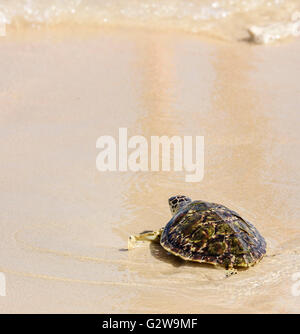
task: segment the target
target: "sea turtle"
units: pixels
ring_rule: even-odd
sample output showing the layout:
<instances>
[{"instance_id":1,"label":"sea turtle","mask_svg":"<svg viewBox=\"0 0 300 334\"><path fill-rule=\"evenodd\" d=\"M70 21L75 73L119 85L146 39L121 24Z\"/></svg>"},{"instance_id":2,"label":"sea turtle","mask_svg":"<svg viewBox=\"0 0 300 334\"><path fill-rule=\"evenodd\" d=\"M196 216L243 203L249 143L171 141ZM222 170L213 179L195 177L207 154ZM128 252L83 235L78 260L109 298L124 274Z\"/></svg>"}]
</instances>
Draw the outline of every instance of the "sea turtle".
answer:
<instances>
[{"instance_id":1,"label":"sea turtle","mask_svg":"<svg viewBox=\"0 0 300 334\"><path fill-rule=\"evenodd\" d=\"M169 198L169 206L173 216L166 226L157 231L146 231L134 236L130 236L128 242L128 249L133 249L138 241L149 241L158 242L167 251L185 260L223 266L228 270L227 275L237 272L234 268L241 267L249 267L260 261L266 252L266 243L264 239L253 225L244 219L237 213L222 205L198 200L194 201L185 196L178 195Z\"/></svg>"}]
</instances>

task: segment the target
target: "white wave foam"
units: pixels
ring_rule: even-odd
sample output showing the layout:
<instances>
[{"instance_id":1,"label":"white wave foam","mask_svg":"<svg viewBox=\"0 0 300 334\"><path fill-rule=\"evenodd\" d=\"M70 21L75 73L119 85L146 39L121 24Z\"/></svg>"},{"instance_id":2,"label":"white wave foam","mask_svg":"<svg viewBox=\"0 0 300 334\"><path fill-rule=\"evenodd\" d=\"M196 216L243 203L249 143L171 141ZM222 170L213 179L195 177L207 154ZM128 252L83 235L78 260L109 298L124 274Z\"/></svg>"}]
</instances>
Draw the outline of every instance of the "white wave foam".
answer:
<instances>
[{"instance_id":1,"label":"white wave foam","mask_svg":"<svg viewBox=\"0 0 300 334\"><path fill-rule=\"evenodd\" d=\"M247 28L253 40L258 43L266 43L290 36L298 35L300 18L295 18L300 11L300 4L299 0L176 0L89 0L1 0L0 7L0 23L8 25L12 28L19 29L26 27L35 28L45 26L52 26L66 24L86 25L99 27L105 25L120 25L143 26L159 29L172 28L195 33L208 32L212 35L225 36L232 39L238 39L242 33L247 34Z\"/></svg>"}]
</instances>

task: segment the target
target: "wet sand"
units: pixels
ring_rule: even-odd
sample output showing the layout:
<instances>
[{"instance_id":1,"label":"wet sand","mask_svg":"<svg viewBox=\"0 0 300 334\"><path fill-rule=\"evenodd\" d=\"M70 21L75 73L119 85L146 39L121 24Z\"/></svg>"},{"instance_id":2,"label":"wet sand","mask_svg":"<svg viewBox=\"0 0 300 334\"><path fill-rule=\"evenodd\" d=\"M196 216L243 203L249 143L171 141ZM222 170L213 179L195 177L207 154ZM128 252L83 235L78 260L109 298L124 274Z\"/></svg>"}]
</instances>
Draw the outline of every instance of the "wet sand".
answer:
<instances>
[{"instance_id":1,"label":"wet sand","mask_svg":"<svg viewBox=\"0 0 300 334\"><path fill-rule=\"evenodd\" d=\"M300 40L275 46L255 46L245 43L226 43L178 33L161 33L111 29L104 32L70 35L54 33L37 36L4 38L0 45L1 164L0 169L0 271L6 274L7 296L0 298L0 312L26 312L157 313L169 312L198 313L267 312L300 313L300 298L292 295L292 275L300 271L299 158L299 113ZM173 194L186 194L195 199L219 202L234 209L257 226L268 242L268 255L256 266L226 280L223 268L186 263L168 254L157 245L149 245L127 252L127 235L149 229L158 229L171 219L167 199ZM142 135L149 139L151 135L197 135L205 137L205 176L201 183L185 183L183 172L130 172L100 173L96 168L96 140L101 135L113 135L117 139L119 127L128 127L129 136Z\"/></svg>"}]
</instances>

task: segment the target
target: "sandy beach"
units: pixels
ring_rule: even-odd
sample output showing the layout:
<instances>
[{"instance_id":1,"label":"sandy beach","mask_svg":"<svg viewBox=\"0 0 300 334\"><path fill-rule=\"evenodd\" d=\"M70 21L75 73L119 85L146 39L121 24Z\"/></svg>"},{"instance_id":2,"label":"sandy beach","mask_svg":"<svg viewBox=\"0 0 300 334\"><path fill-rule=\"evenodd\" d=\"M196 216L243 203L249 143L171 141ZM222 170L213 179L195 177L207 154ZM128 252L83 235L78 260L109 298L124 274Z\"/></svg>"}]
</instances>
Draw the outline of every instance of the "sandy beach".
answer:
<instances>
[{"instance_id":1,"label":"sandy beach","mask_svg":"<svg viewBox=\"0 0 300 334\"><path fill-rule=\"evenodd\" d=\"M300 40L296 39L273 46L258 46L245 42L228 42L180 32L160 32L129 28L108 28L100 31L82 31L71 34L55 31L14 34L0 40L0 129L2 137L0 175L0 271L6 276L6 297L0 297L0 313L277 313L300 313L300 297L292 294L292 275L300 271L300 193L299 150L300 146L299 115ZM268 245L267 256L257 265L226 280L223 268L187 263L166 252L154 243L127 252L127 239L130 234L164 226L171 218L167 200L175 194L186 194L193 198L221 203L237 211L256 226L265 237ZM205 136L205 178L199 183L185 183L183 172L99 172L96 168L96 141L99 136L110 135L117 137L120 127L127 127L130 135Z\"/></svg>"}]
</instances>

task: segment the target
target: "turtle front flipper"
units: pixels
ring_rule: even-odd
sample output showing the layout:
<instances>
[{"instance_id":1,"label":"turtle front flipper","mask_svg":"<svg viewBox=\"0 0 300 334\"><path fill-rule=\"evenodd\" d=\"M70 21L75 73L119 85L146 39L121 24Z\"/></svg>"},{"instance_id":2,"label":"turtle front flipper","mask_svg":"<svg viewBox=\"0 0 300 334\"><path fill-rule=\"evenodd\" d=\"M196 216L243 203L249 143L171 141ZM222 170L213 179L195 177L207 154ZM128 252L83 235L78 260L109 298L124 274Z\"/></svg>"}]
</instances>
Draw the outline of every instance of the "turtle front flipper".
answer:
<instances>
[{"instance_id":1,"label":"turtle front flipper","mask_svg":"<svg viewBox=\"0 0 300 334\"><path fill-rule=\"evenodd\" d=\"M137 235L133 235L129 236L128 241L128 250L138 247L139 243L142 243L146 241L150 242L154 242L158 243L160 242L160 238L163 231L163 228L160 229L156 231L145 231Z\"/></svg>"}]
</instances>

